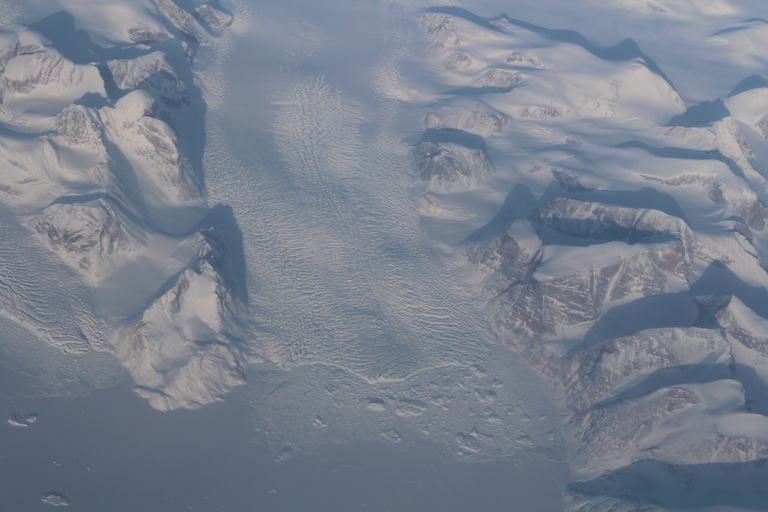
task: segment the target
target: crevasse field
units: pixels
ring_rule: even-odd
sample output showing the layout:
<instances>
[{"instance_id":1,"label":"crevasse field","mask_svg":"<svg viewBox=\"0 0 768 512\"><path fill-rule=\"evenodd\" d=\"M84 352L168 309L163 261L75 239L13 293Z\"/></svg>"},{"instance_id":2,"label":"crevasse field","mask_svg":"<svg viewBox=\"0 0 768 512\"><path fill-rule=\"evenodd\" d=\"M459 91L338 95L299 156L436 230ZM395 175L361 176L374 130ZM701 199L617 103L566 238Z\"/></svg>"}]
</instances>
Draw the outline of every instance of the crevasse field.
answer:
<instances>
[{"instance_id":1,"label":"crevasse field","mask_svg":"<svg viewBox=\"0 0 768 512\"><path fill-rule=\"evenodd\" d=\"M754 0L403 1L102 0L0 0L0 405L8 418L0 442L0 509L34 511L62 505L84 511L268 510L283 511L763 511L768 450L768 208L768 6Z\"/></svg>"}]
</instances>

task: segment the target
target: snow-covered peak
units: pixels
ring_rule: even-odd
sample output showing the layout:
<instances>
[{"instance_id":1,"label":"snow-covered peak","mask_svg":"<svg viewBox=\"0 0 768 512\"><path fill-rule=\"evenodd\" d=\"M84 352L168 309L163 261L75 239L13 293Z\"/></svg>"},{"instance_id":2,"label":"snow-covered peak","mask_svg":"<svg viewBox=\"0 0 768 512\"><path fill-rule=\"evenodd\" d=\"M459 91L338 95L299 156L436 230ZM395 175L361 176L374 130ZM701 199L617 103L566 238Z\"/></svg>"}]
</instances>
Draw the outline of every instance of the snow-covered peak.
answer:
<instances>
[{"instance_id":1,"label":"snow-covered peak","mask_svg":"<svg viewBox=\"0 0 768 512\"><path fill-rule=\"evenodd\" d=\"M277 442L326 442L369 435L405 447L414 436L433 440L461 461L564 449L555 426L562 417L573 477L602 498L578 504L584 510L634 510L624 497L703 468L744 467L768 458L768 331L767 214L768 100L765 77L766 24L747 0L616 0L575 2L547 0L502 14L486 2L482 12L406 0L347 8L331 1L299 14L277 2L260 9L246 38L248 2L29 0L51 11L71 12L75 36L63 38L48 23L37 27L52 39L27 31L4 35L0 79L0 226L8 243L0 261L0 309L46 341L74 351L113 350L154 408L166 410L210 404L244 381L244 370L257 353L269 368L251 389L267 412L259 425ZM540 415L553 387L560 413Z\"/></svg>"},{"instance_id":2,"label":"snow-covered peak","mask_svg":"<svg viewBox=\"0 0 768 512\"><path fill-rule=\"evenodd\" d=\"M51 42L48 39L38 32L30 30L22 30L17 32L9 45L4 48L0 54L0 67L4 67L8 61L18 56L45 51L46 48L51 46Z\"/></svg>"},{"instance_id":3,"label":"snow-covered peak","mask_svg":"<svg viewBox=\"0 0 768 512\"><path fill-rule=\"evenodd\" d=\"M460 44L459 38L457 34L454 30L453 24L449 16L437 13L426 13L420 22L420 28L431 38L431 51L434 53L441 53Z\"/></svg>"},{"instance_id":4,"label":"snow-covered peak","mask_svg":"<svg viewBox=\"0 0 768 512\"><path fill-rule=\"evenodd\" d=\"M39 49L35 46L35 51L17 54L11 52L12 58L8 59L3 68L3 73L0 77L0 91L5 107L12 109L25 110L33 108L33 101L45 105L50 109L59 109L89 93L96 94L106 97L104 83L96 66L87 64L83 65L73 63L62 56L58 51L50 47Z\"/></svg>"},{"instance_id":5,"label":"snow-covered peak","mask_svg":"<svg viewBox=\"0 0 768 512\"><path fill-rule=\"evenodd\" d=\"M30 240L22 243L33 246L98 302L98 308L80 305L79 291L62 279L62 294L71 293L82 314L71 314L66 329L46 328L54 335L43 338L62 346L114 350L133 373L139 386L167 391L169 407L189 407L213 401L242 380L243 358L238 347L248 315L239 295L229 292L235 285L224 273L226 248L218 246L214 235L192 230L209 211L195 167L181 146L190 147L170 123L201 121L190 112L188 91L176 73L194 74L190 61L180 57L192 41L207 45L210 37L192 15L169 1L143 2L118 7L112 2L89 6L92 12L84 13L83 4L61 0L75 18L81 38L65 43L43 23L39 30L51 36L53 43L40 33L23 29L3 39L6 44L0 56L0 121L6 131L0 134L0 208ZM189 354L187 369L166 378L168 385L157 384L157 371L132 358L119 333L135 327L137 339L168 340L167 347L144 353L135 346L137 357L177 364L167 353L177 349ZM24 284L35 276L20 271L17 284L0 291L0 300L21 305L7 310L20 320L48 315L34 286ZM202 9L209 26L224 30L232 18L217 9ZM95 61L86 61L78 53L82 44L92 45L86 51ZM80 330L82 341L68 333ZM172 40L174 30L182 31L178 40ZM143 330L134 323L143 318ZM150 47L161 42L162 51ZM102 342L111 336L111 347Z\"/></svg>"},{"instance_id":6,"label":"snow-covered peak","mask_svg":"<svg viewBox=\"0 0 768 512\"><path fill-rule=\"evenodd\" d=\"M217 245L215 233L199 234L195 258L186 269L181 272L169 288L146 309L135 326L123 330L115 342L118 354L133 375L139 394L147 398L153 407L163 410L197 407L216 400L231 388L244 382L243 368L246 363L246 349L242 338L247 309L233 288L231 278L227 272L226 249Z\"/></svg>"},{"instance_id":7,"label":"snow-covered peak","mask_svg":"<svg viewBox=\"0 0 768 512\"><path fill-rule=\"evenodd\" d=\"M122 97L115 103L114 110L120 120L127 123L138 121L144 117L150 116L154 113L155 100L149 92L142 90L135 90Z\"/></svg>"}]
</instances>

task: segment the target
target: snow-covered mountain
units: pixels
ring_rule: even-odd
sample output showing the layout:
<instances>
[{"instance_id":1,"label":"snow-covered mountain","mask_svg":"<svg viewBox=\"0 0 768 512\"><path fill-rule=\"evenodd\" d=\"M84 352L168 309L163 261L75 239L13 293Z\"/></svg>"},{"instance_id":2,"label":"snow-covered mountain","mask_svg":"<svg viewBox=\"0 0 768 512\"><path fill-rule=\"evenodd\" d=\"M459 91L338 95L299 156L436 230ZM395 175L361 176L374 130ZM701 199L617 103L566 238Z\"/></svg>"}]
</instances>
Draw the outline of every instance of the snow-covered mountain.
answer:
<instances>
[{"instance_id":1,"label":"snow-covered mountain","mask_svg":"<svg viewBox=\"0 0 768 512\"><path fill-rule=\"evenodd\" d=\"M570 505L580 510L641 510L633 494L644 480L632 469L649 460L669 468L714 465L762 464L768 455L766 415L760 403L767 383L762 368L765 358L764 297L768 279L764 265L766 180L759 155L767 146L760 122L768 105L761 99L765 87L735 89L730 96L685 108L685 103L662 69L630 39L612 48L597 48L577 32L555 31L503 15L486 20L458 7L435 7L422 17L426 60L446 93L426 109L425 141L414 154L415 175L427 191L417 200L423 215L453 223L477 197L475 189L494 186L488 168L512 168L504 176L512 189L496 218L464 240L466 263L474 269L476 292L487 300L487 316L500 339L558 386L569 415L568 424L576 440L571 467L576 480L613 483L612 475L633 474L638 480L621 488L626 498L605 499L598 484L574 485ZM480 162L460 164L457 156L474 152L483 157ZM496 112L498 130L488 130L488 111Z\"/></svg>"},{"instance_id":2,"label":"snow-covered mountain","mask_svg":"<svg viewBox=\"0 0 768 512\"><path fill-rule=\"evenodd\" d=\"M178 75L191 76L190 61L198 44L209 44L210 35L200 22L216 31L230 25L232 17L208 5L199 6L201 22L168 0L151 7L149 19L126 17L128 45L94 57L93 63L73 62L73 55L84 49L51 30L54 43L41 32L22 27L7 29L0 73L3 119L1 189L3 209L67 266L82 276L82 282L95 291L97 313L84 310L70 316L75 323L105 322L98 333L134 377L138 392L159 409L198 406L215 400L243 379L241 370L246 360L241 341L249 314L227 270L231 259L207 217L217 214L208 207L198 169L185 151L193 141L181 141L173 126L192 110L188 87ZM22 305L35 290L14 286L6 292L8 300L22 304L20 312L7 311L31 330L60 331L65 323L49 322ZM75 343L50 335L46 339L69 351ZM82 343L89 344L88 328L80 326ZM19 270L14 277L22 281L32 278ZM52 314L67 315L65 309ZM110 34L119 40L124 34Z\"/></svg>"},{"instance_id":3,"label":"snow-covered mountain","mask_svg":"<svg viewBox=\"0 0 768 512\"><path fill-rule=\"evenodd\" d=\"M0 4L0 314L46 346L71 354L108 354L129 372L136 392L158 410L198 408L248 383L256 430L278 450L278 462L322 444L369 438L400 447L428 439L457 461L481 461L525 455L571 466L563 507L581 511L708 509L702 488L715 497L711 506L755 508L756 496L721 497L742 474L741 491L758 481L768 453L768 226L768 83L764 70L768 39L761 6L749 1L546 1L533 5L462 2L462 6L403 0L350 9L336 4L321 12L278 5L160 0L89 2L35 0L23 5ZM655 26L670 42L647 35Z\"/></svg>"}]
</instances>

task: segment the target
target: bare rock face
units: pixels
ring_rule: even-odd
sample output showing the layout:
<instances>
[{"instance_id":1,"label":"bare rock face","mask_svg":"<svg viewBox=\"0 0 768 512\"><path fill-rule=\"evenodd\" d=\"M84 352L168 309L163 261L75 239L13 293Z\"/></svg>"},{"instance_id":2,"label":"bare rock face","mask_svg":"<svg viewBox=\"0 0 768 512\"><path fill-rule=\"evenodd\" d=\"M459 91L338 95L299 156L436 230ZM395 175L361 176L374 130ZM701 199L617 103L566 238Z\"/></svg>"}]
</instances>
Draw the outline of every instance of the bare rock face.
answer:
<instances>
[{"instance_id":1,"label":"bare rock face","mask_svg":"<svg viewBox=\"0 0 768 512\"><path fill-rule=\"evenodd\" d=\"M460 41L457 34L454 30L449 16L436 13L426 13L422 19L420 25L421 29L428 35L431 41L430 51L433 53L441 53L451 48L459 45Z\"/></svg>"},{"instance_id":2,"label":"bare rock face","mask_svg":"<svg viewBox=\"0 0 768 512\"><path fill-rule=\"evenodd\" d=\"M747 139L732 116L714 123L714 129L716 136L715 142L721 158L730 160L732 166L737 166L743 174L745 180L758 190L768 187L768 181L753 168L749 160L754 158L754 153ZM754 190L744 191L731 199L731 203L738 214L744 219L744 223L755 231L763 231L768 220L768 210L763 206Z\"/></svg>"},{"instance_id":3,"label":"bare rock face","mask_svg":"<svg viewBox=\"0 0 768 512\"><path fill-rule=\"evenodd\" d=\"M568 192L574 193L580 193L592 190L596 190L598 187L584 182L579 176L561 169L551 168L551 173L560 185L560 187Z\"/></svg>"},{"instance_id":4,"label":"bare rock face","mask_svg":"<svg viewBox=\"0 0 768 512\"><path fill-rule=\"evenodd\" d=\"M493 69L488 71L480 77L474 80L469 85L477 88L488 87L502 89L510 89L514 86L522 82L524 77L519 73L506 70L497 69Z\"/></svg>"},{"instance_id":5,"label":"bare rock face","mask_svg":"<svg viewBox=\"0 0 768 512\"><path fill-rule=\"evenodd\" d=\"M561 380L569 409L575 412L589 410L601 402L608 402L601 406L606 408L619 403L617 390L625 390L633 383L642 382L642 378L660 370L717 359L730 351L728 343L716 333L708 330L680 329L656 330L611 339L582 350L572 350L559 359L552 359L543 369L544 373ZM640 388L629 394L627 399L632 399L654 389L654 384L648 383L648 388ZM725 367L722 375L731 376Z\"/></svg>"},{"instance_id":6,"label":"bare rock face","mask_svg":"<svg viewBox=\"0 0 768 512\"><path fill-rule=\"evenodd\" d=\"M56 118L56 135L52 138L59 144L82 148L98 153L104 152L105 148L102 141L103 127L96 114L91 110L79 105L71 105L63 110Z\"/></svg>"},{"instance_id":7,"label":"bare rock face","mask_svg":"<svg viewBox=\"0 0 768 512\"><path fill-rule=\"evenodd\" d=\"M90 204L54 204L46 208L30 223L30 227L40 234L48 247L73 267L82 271L87 271L103 263L112 255L119 252L136 250L139 242L127 232L124 222L110 204L103 199Z\"/></svg>"},{"instance_id":8,"label":"bare rock face","mask_svg":"<svg viewBox=\"0 0 768 512\"><path fill-rule=\"evenodd\" d=\"M513 284L494 300L494 325L497 330L503 333L515 349L523 351L532 356L537 350L536 341L548 338L556 338L564 334L565 329L597 320L600 315L602 302L609 291L609 285L618 275L620 263L593 271L566 275L542 281L532 277L526 281Z\"/></svg>"},{"instance_id":9,"label":"bare rock face","mask_svg":"<svg viewBox=\"0 0 768 512\"><path fill-rule=\"evenodd\" d=\"M768 340L763 333L768 324L733 297L680 298L663 303L682 312L681 301L692 300L686 308L693 309L690 323L674 328L639 327L633 334L617 335L621 328L595 329L613 307L646 299L662 298L671 293L686 293L697 276L697 262L714 260L683 220L655 210L634 209L558 197L536 209L527 221L517 221L502 237L467 249L467 261L476 267L489 303L490 321L503 340L561 388L566 407L573 413L570 422L581 445L578 465L584 472L614 470L647 458L688 465L702 461L745 462L768 452L768 444L758 439L745 442L740 431L720 432L716 419L703 415L699 431L683 437L666 421L679 415L701 415L713 398L744 403L744 395L751 406L761 411L768 409L768 400L762 399L751 373L743 373L744 385L740 382L739 364L752 368L763 380L768 379ZM569 246L565 256L558 254Z\"/></svg>"},{"instance_id":10,"label":"bare rock face","mask_svg":"<svg viewBox=\"0 0 768 512\"><path fill-rule=\"evenodd\" d=\"M165 122L151 117L154 99L144 91L138 90L130 93L119 100L114 109L102 109L102 117L107 135L120 149L144 182L143 186L149 195L160 193L173 204L199 201L201 197L200 185L196 180L192 164L179 147L177 136Z\"/></svg>"},{"instance_id":11,"label":"bare rock face","mask_svg":"<svg viewBox=\"0 0 768 512\"><path fill-rule=\"evenodd\" d=\"M430 142L424 142L415 148L413 158L420 179L429 183L429 188L437 192L447 192L452 190L476 187L482 179L488 176L494 171L482 150L476 149L470 149L457 144L443 144L437 145Z\"/></svg>"},{"instance_id":12,"label":"bare rock face","mask_svg":"<svg viewBox=\"0 0 768 512\"><path fill-rule=\"evenodd\" d=\"M211 27L215 29L223 29L230 26L233 22L233 18L232 16L217 9L208 4L204 4L195 9L200 18Z\"/></svg>"},{"instance_id":13,"label":"bare rock face","mask_svg":"<svg viewBox=\"0 0 768 512\"><path fill-rule=\"evenodd\" d=\"M756 231L763 231L768 217L768 210L762 204L754 191L750 190L741 190L737 192L728 189L718 175L712 174L685 174L676 178L666 179L650 176L641 176L646 180L654 183L658 183L668 187L700 187L705 190L710 201L719 205L729 205L737 215L741 217L743 224ZM754 171L746 160L742 160L740 166L746 169L745 175L753 175ZM763 178L753 178L761 182Z\"/></svg>"},{"instance_id":14,"label":"bare rock face","mask_svg":"<svg viewBox=\"0 0 768 512\"><path fill-rule=\"evenodd\" d=\"M671 415L683 409L699 403L701 399L694 393L681 388L666 388L651 393L635 400L620 403L611 407L599 407L590 409L574 416L572 424L579 432L578 436L585 444L585 451L589 451L589 456L603 460L633 453L639 445L650 438L655 426Z\"/></svg>"},{"instance_id":15,"label":"bare rock face","mask_svg":"<svg viewBox=\"0 0 768 512\"><path fill-rule=\"evenodd\" d=\"M118 88L123 91L129 91L140 89L147 91L170 106L178 106L189 101L186 86L180 80L162 52L154 52L137 58L121 60L112 60L107 63L109 69Z\"/></svg>"},{"instance_id":16,"label":"bare rock face","mask_svg":"<svg viewBox=\"0 0 768 512\"><path fill-rule=\"evenodd\" d=\"M765 227L768 216L768 210L760 202L756 195L750 194L745 196L740 200L735 202L734 207L740 216L744 219L744 223L751 229L758 231L762 231Z\"/></svg>"},{"instance_id":17,"label":"bare rock face","mask_svg":"<svg viewBox=\"0 0 768 512\"><path fill-rule=\"evenodd\" d=\"M507 57L506 62L511 64L537 67L541 65L539 61L536 57L523 53L519 52L515 52Z\"/></svg>"},{"instance_id":18,"label":"bare rock face","mask_svg":"<svg viewBox=\"0 0 768 512\"><path fill-rule=\"evenodd\" d=\"M686 174L676 178L668 179L663 179L655 177L642 175L643 179L651 182L658 183L671 187L692 186L699 186L706 189L708 198L715 204L727 204L728 202L724 196L721 181L717 175L711 174Z\"/></svg>"},{"instance_id":19,"label":"bare rock face","mask_svg":"<svg viewBox=\"0 0 768 512\"><path fill-rule=\"evenodd\" d=\"M445 70L457 70L467 68L472 66L474 62L472 58L468 55L462 52L458 52L453 55L448 61L445 66Z\"/></svg>"},{"instance_id":20,"label":"bare rock face","mask_svg":"<svg viewBox=\"0 0 768 512\"><path fill-rule=\"evenodd\" d=\"M44 52L50 45L50 41L37 32L26 30L20 30L13 38L10 44L0 52L0 68L4 68L7 63L12 59L22 55L26 55Z\"/></svg>"},{"instance_id":21,"label":"bare rock face","mask_svg":"<svg viewBox=\"0 0 768 512\"><path fill-rule=\"evenodd\" d=\"M228 274L225 249L212 232L201 233L196 259L178 277L172 287L147 308L136 325L123 331L117 343L116 351L133 376L137 386L136 391L158 409L167 410L183 407L194 408L216 400L231 388L244 382L243 368L246 363L240 320L247 317L246 307L235 292L232 280Z\"/></svg>"},{"instance_id":22,"label":"bare rock face","mask_svg":"<svg viewBox=\"0 0 768 512\"><path fill-rule=\"evenodd\" d=\"M197 200L201 194L199 185L195 179L191 162L179 149L177 140L163 129L155 119L145 118L136 123L133 128L133 132L144 144L133 153L155 167L156 176L167 194L177 201L184 201Z\"/></svg>"},{"instance_id":23,"label":"bare rock face","mask_svg":"<svg viewBox=\"0 0 768 512\"><path fill-rule=\"evenodd\" d=\"M0 198L9 218L32 248L48 248L29 267L43 262L63 274L58 279L72 293L50 308L38 298L48 288L27 285L29 271L10 290L0 289L0 300L10 315L56 325L40 331L43 338L69 352L112 349L135 378L138 392L159 409L194 407L216 400L244 379L242 369L245 362L242 319L250 315L228 273L227 249L211 230L189 236L189 230L208 209L190 159L182 151L179 136L166 121L155 118L160 101L172 107L189 102L188 92L163 52L141 53L139 57L107 61L103 67L75 64L57 52L43 36L22 29L0 53L0 120L24 132L24 138L0 137ZM137 305L123 316L140 319L135 323L103 319L90 302L104 283L119 283L142 265L156 265L146 273L156 275L137 286ZM207 36L196 20L169 0L157 0L158 10L193 44L208 44ZM127 35L137 43L158 42L173 36L135 23ZM227 27L232 18L205 5L197 12L212 27ZM92 93L108 98L101 73L111 76L112 98L120 98L108 106L96 107ZM157 280L172 279L162 290L152 290ZM167 251L167 260L158 265L156 259ZM184 261L197 244L191 261ZM57 314L66 318L52 321ZM23 268L24 261L12 263Z\"/></svg>"},{"instance_id":24,"label":"bare rock face","mask_svg":"<svg viewBox=\"0 0 768 512\"><path fill-rule=\"evenodd\" d=\"M429 14L420 23L434 56L422 57L435 68L431 77L444 91L425 110L426 131L413 155L419 178L430 185L418 198L419 211L433 223L479 222L484 228L472 232L461 249L473 272L467 280L485 304L487 317L498 338L556 385L575 441L571 460L574 479L567 492L568 511L653 511L665 509L645 499L695 483L697 477L717 478L727 471L762 465L768 457L768 323L766 309L768 276L761 258L768 215L765 205L768 183L758 165L768 133L763 89L759 99L733 96L687 109L662 71L630 40L624 42L627 60L612 61L602 80L562 57L558 42L541 38L542 32L503 15L488 21L456 11L456 15ZM490 189L474 190L464 182L476 168L444 140L486 150L499 166L499 175L479 182ZM467 219L469 210L480 200L489 200L498 206L497 215ZM517 207L514 189L529 189L533 197ZM470 433L456 441L468 451L478 438ZM501 205L496 183L502 181L510 192ZM607 62L583 45L596 67ZM468 244L498 229L496 239ZM462 139L434 132L460 130ZM498 116L485 107L492 106L505 114ZM443 198L437 184L452 194Z\"/></svg>"},{"instance_id":25,"label":"bare rock face","mask_svg":"<svg viewBox=\"0 0 768 512\"><path fill-rule=\"evenodd\" d=\"M128 29L128 34L129 38L132 42L142 44L165 41L173 37L165 31L154 31L143 25L139 24Z\"/></svg>"},{"instance_id":26,"label":"bare rock face","mask_svg":"<svg viewBox=\"0 0 768 512\"><path fill-rule=\"evenodd\" d=\"M201 45L206 46L210 45L210 43L205 35L205 32L191 15L177 6L172 0L155 0L155 3L160 11L171 23L174 27L191 40Z\"/></svg>"},{"instance_id":27,"label":"bare rock face","mask_svg":"<svg viewBox=\"0 0 768 512\"><path fill-rule=\"evenodd\" d=\"M58 91L67 91L75 89L88 89L90 84L101 84L101 78L95 66L89 65L78 65L69 61L50 47L44 50L31 53L23 53L11 59L5 64L3 74L0 78L0 90L5 98L10 95L22 95L27 94L39 88L55 86Z\"/></svg>"},{"instance_id":28,"label":"bare rock face","mask_svg":"<svg viewBox=\"0 0 768 512\"><path fill-rule=\"evenodd\" d=\"M482 103L477 102L469 112L458 113L449 111L445 112L437 111L428 114L425 119L425 127L432 130L453 129L479 135L484 138L499 134L513 122L511 117Z\"/></svg>"},{"instance_id":29,"label":"bare rock face","mask_svg":"<svg viewBox=\"0 0 768 512\"><path fill-rule=\"evenodd\" d=\"M469 263L477 267L484 279L484 287L490 295L495 296L507 290L513 284L523 282L531 276L541 256L542 245L531 229L526 235L521 236L520 229L510 234L509 231L490 243L476 246L467 250L467 259Z\"/></svg>"},{"instance_id":30,"label":"bare rock face","mask_svg":"<svg viewBox=\"0 0 768 512\"><path fill-rule=\"evenodd\" d=\"M617 469L647 457L678 464L692 464L705 461L740 462L755 460L768 454L768 445L758 439L742 439L740 431L719 434L716 419L702 415L701 430L686 437L667 426L666 420L680 414L705 414L695 407L714 396L725 396L725 401L743 402L745 392L748 403L762 412L768 405L752 384L752 373L746 373L742 391L738 365L750 366L764 380L768 374L767 340L762 333L766 323L733 298L702 298L699 302L699 317L690 328L652 329L595 342L587 337L565 352L549 348L548 341L583 336L585 326L594 325L611 308L631 297L661 297L668 291L670 282L684 291L693 279L693 250L697 244L690 230L678 220L658 212L643 219L641 212L611 211L609 216L587 205L570 204L568 209L545 205L531 217L539 221L551 222L550 211L570 212L590 210L589 218L598 223L609 218L614 224L607 231L593 225L555 226L562 233L629 240L640 224L655 234L643 241L660 237L674 239L608 266L590 266L584 271L566 271L540 279L535 268L546 268L546 246L539 250L528 241L528 251L509 234L470 253L470 260L477 263L495 293L500 287L497 283L512 283L492 299L491 317L495 327L509 345L562 388L566 406L572 411L571 426L582 443L579 465L585 472ZM700 378L712 383L701 386Z\"/></svg>"},{"instance_id":31,"label":"bare rock face","mask_svg":"<svg viewBox=\"0 0 768 512\"><path fill-rule=\"evenodd\" d=\"M698 303L700 314L695 325L714 329L718 328L723 329L731 341L735 342L756 353L756 363L763 362L768 358L768 333L762 330L768 322L751 312L743 303L733 296L714 296L701 299Z\"/></svg>"},{"instance_id":32,"label":"bare rock face","mask_svg":"<svg viewBox=\"0 0 768 512\"><path fill-rule=\"evenodd\" d=\"M548 255L546 247L537 251L520 251L517 243L504 235L489 248L473 250L473 254L491 252L503 262L498 264L499 271L510 275L510 286L493 299L495 324L519 350L536 352L535 342L567 335L569 329L596 321L603 313L605 305L630 297L646 297L665 293L670 287L689 286L696 242L693 234L683 221L654 210L638 210L560 198L543 205L531 215L531 222L544 239L563 244L569 239L585 240L587 245L582 251L587 262L600 242L618 244L616 256L604 256L590 264L576 265L552 271L545 265ZM641 249L622 253L622 247L638 243L649 244ZM509 248L503 254L495 246Z\"/></svg>"},{"instance_id":33,"label":"bare rock face","mask_svg":"<svg viewBox=\"0 0 768 512\"><path fill-rule=\"evenodd\" d=\"M548 106L544 107L536 106L528 106L521 110L518 115L523 118L536 120L549 119L555 119L563 117L565 114L565 110L560 107Z\"/></svg>"},{"instance_id":34,"label":"bare rock face","mask_svg":"<svg viewBox=\"0 0 768 512\"><path fill-rule=\"evenodd\" d=\"M756 125L756 127L760 130L764 137L764 138L768 140L768 117L760 120Z\"/></svg>"},{"instance_id":35,"label":"bare rock face","mask_svg":"<svg viewBox=\"0 0 768 512\"><path fill-rule=\"evenodd\" d=\"M595 241L625 241L630 244L669 240L676 240L690 247L695 245L695 236L683 220L655 210L646 210L604 205L574 199L556 198L536 210L531 216L531 220L536 227L566 236Z\"/></svg>"}]
</instances>

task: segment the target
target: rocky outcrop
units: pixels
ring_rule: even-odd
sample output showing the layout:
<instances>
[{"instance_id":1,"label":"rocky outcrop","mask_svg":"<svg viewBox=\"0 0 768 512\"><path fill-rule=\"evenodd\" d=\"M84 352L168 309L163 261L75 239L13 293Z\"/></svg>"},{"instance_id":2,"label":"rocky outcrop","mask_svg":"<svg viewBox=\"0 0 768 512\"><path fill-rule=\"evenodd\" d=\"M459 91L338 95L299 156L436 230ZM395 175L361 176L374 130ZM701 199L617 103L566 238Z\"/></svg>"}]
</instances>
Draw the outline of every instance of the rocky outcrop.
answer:
<instances>
[{"instance_id":1,"label":"rocky outcrop","mask_svg":"<svg viewBox=\"0 0 768 512\"><path fill-rule=\"evenodd\" d=\"M128 91L139 89L147 91L170 106L176 107L189 102L187 89L166 59L165 54L161 52L153 52L146 55L132 59L112 60L108 61L107 65L117 87L122 91Z\"/></svg>"},{"instance_id":2,"label":"rocky outcrop","mask_svg":"<svg viewBox=\"0 0 768 512\"><path fill-rule=\"evenodd\" d=\"M425 129L430 130L437 130L452 129L459 130L484 137L489 137L499 134L513 122L511 117L480 102L452 102L448 107L430 112L425 119Z\"/></svg>"},{"instance_id":3,"label":"rocky outcrop","mask_svg":"<svg viewBox=\"0 0 768 512\"><path fill-rule=\"evenodd\" d=\"M482 150L468 148L458 144L436 144L429 142L423 142L416 147L413 153L413 160L420 179L428 183L430 190L437 192L447 192L460 189L473 188L478 186L482 179L488 176L494 171Z\"/></svg>"},{"instance_id":4,"label":"rocky outcrop","mask_svg":"<svg viewBox=\"0 0 768 512\"><path fill-rule=\"evenodd\" d=\"M128 232L125 220L108 201L101 199L92 203L82 204L73 204L57 203L46 208L30 223L30 227L40 234L48 247L73 267L88 274L103 264L115 253L137 251L140 242Z\"/></svg>"},{"instance_id":5,"label":"rocky outcrop","mask_svg":"<svg viewBox=\"0 0 768 512\"><path fill-rule=\"evenodd\" d=\"M52 139L58 144L81 148L98 153L104 153L106 149L102 141L103 131L103 126L96 112L80 105L72 105L67 107L56 116L56 132Z\"/></svg>"},{"instance_id":6,"label":"rocky outcrop","mask_svg":"<svg viewBox=\"0 0 768 512\"><path fill-rule=\"evenodd\" d=\"M629 244L676 240L690 250L696 245L696 239L692 231L683 220L656 210L627 208L565 198L556 198L539 208L531 215L530 219L537 230L579 239L589 239L592 243L614 241L624 241Z\"/></svg>"},{"instance_id":7,"label":"rocky outcrop","mask_svg":"<svg viewBox=\"0 0 768 512\"><path fill-rule=\"evenodd\" d=\"M698 277L701 263L716 261L710 243L702 243L682 219L657 211L616 206L558 197L535 209L527 221L516 221L508 231L492 241L470 247L466 253L468 262L475 266L489 304L490 319L502 339L560 387L564 401L572 415L570 423L580 443L578 466L587 473L614 470L647 458L678 464L706 462L739 463L758 459L768 454L768 440L750 438L737 427L742 420L730 419L745 407L764 412L768 407L760 391L768 380L768 340L763 333L768 324L734 297L685 297ZM690 322L666 329L632 319L632 306L625 311L627 325L604 329L613 308L637 302L637 313L651 318L648 307L677 307L677 315L692 308ZM707 414L719 399L731 405L719 417ZM738 249L743 256L733 256L740 266L756 260L742 249ZM635 333L625 334L634 321ZM732 425L726 434L719 425ZM658 300L658 306L641 301Z\"/></svg>"},{"instance_id":8,"label":"rocky outcrop","mask_svg":"<svg viewBox=\"0 0 768 512\"><path fill-rule=\"evenodd\" d=\"M221 30L230 26L233 22L233 18L232 16L217 9L208 4L204 4L196 8L196 12L200 19L206 23L212 28Z\"/></svg>"},{"instance_id":9,"label":"rocky outcrop","mask_svg":"<svg viewBox=\"0 0 768 512\"><path fill-rule=\"evenodd\" d=\"M592 464L596 461L607 461L622 457L630 461L634 458L638 447L643 445L653 434L654 430L660 423L674 414L701 402L700 397L694 393L681 388L665 388L653 392L633 400L621 402L608 407L596 407L575 414L571 422L579 438L584 444L582 451L590 460L587 465Z\"/></svg>"},{"instance_id":10,"label":"rocky outcrop","mask_svg":"<svg viewBox=\"0 0 768 512\"><path fill-rule=\"evenodd\" d=\"M508 90L523 81L524 76L519 73L506 70L496 69L492 69L483 74L482 76L470 82L470 86L480 88L485 87L496 88L504 90Z\"/></svg>"},{"instance_id":11,"label":"rocky outcrop","mask_svg":"<svg viewBox=\"0 0 768 512\"><path fill-rule=\"evenodd\" d=\"M517 225L514 231L510 230L491 242L474 246L468 249L466 254L468 262L477 268L483 279L483 287L492 296L497 296L508 290L513 285L524 282L530 278L541 258L542 252L542 243L530 227L523 225Z\"/></svg>"},{"instance_id":12,"label":"rocky outcrop","mask_svg":"<svg viewBox=\"0 0 768 512\"><path fill-rule=\"evenodd\" d=\"M201 200L202 192L189 159L181 150L176 135L165 122L152 117L154 100L146 91L137 90L130 93L119 100L113 108L104 108L101 113L106 135L120 151L138 174L139 184L148 201L152 201L152 195L162 194L155 202L165 204L179 204Z\"/></svg>"},{"instance_id":13,"label":"rocky outcrop","mask_svg":"<svg viewBox=\"0 0 768 512\"><path fill-rule=\"evenodd\" d=\"M183 10L179 7L171 0L155 0L155 3L160 11L178 31L191 41L204 46L211 45L205 34L205 31L194 18L191 14Z\"/></svg>"},{"instance_id":14,"label":"rocky outcrop","mask_svg":"<svg viewBox=\"0 0 768 512\"><path fill-rule=\"evenodd\" d=\"M0 77L0 91L4 99L16 95L25 95L42 88L50 88L55 87L57 94L67 91L100 93L105 95L101 78L97 68L92 65L77 65L64 58L55 50L51 48L35 51L19 47L8 53L8 56L16 54L13 58L8 59L3 69L3 73ZM23 49L24 53L17 53Z\"/></svg>"},{"instance_id":15,"label":"rocky outcrop","mask_svg":"<svg viewBox=\"0 0 768 512\"><path fill-rule=\"evenodd\" d=\"M437 13L426 13L422 19L420 25L421 29L427 34L431 41L430 51L433 53L442 53L448 49L459 45L460 41L449 16Z\"/></svg>"},{"instance_id":16,"label":"rocky outcrop","mask_svg":"<svg viewBox=\"0 0 768 512\"><path fill-rule=\"evenodd\" d=\"M0 68L4 68L10 60L19 56L44 52L50 46L50 42L40 34L36 32L28 30L22 30L14 35L10 44L0 51Z\"/></svg>"}]
</instances>

